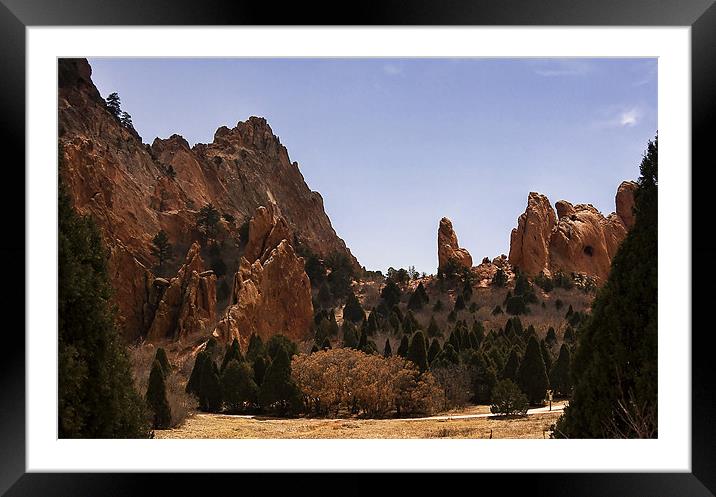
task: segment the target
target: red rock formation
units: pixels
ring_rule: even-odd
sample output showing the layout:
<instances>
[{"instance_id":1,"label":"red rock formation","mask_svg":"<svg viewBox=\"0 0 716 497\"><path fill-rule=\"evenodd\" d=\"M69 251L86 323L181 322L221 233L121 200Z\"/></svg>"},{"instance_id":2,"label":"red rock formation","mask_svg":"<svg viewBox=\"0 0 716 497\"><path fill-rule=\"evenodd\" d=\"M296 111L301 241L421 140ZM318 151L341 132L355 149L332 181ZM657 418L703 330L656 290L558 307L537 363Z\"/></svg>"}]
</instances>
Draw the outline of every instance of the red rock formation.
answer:
<instances>
[{"instance_id":1,"label":"red rock formation","mask_svg":"<svg viewBox=\"0 0 716 497\"><path fill-rule=\"evenodd\" d=\"M253 332L265 340L278 333L298 341L310 338L312 334L313 311L310 282L305 272L303 259L296 256L293 248L287 240L283 240L270 251L264 261L258 260L252 263L242 257L240 268L235 277L231 303L215 330L215 335L227 342L237 337L244 347Z\"/></svg>"},{"instance_id":2,"label":"red rock formation","mask_svg":"<svg viewBox=\"0 0 716 497\"><path fill-rule=\"evenodd\" d=\"M156 263L151 253L152 239L157 232L164 229L176 251L186 250L200 235L195 228L198 209L210 201L220 212L232 215L237 223L220 223L219 238L234 241L238 239L239 228L261 205L269 206L273 204L284 220L292 242L294 237L317 254L325 257L334 252L345 253L357 269L359 264L333 229L323 207L321 196L307 187L296 162L290 162L287 150L273 133L265 119L253 117L231 129L224 127L217 129L213 143L191 146L179 135L154 140L152 146L143 144L135 130L126 128L110 113L91 79L91 68L85 59L60 59L58 66L58 99L60 174L77 212L91 216L98 225L109 250L115 298L126 337L134 339L146 330L146 321L151 320L153 277L149 269ZM230 275L237 269L232 255L226 258ZM167 173L170 165L175 174Z\"/></svg>"},{"instance_id":3,"label":"red rock formation","mask_svg":"<svg viewBox=\"0 0 716 497\"><path fill-rule=\"evenodd\" d=\"M288 226L284 218L278 215L276 204L269 204L268 207L260 206L257 210L256 214L250 219L248 240L244 252L244 257L251 262L258 260L265 261L271 251L284 239L290 240L291 238Z\"/></svg>"},{"instance_id":4,"label":"red rock formation","mask_svg":"<svg viewBox=\"0 0 716 497\"><path fill-rule=\"evenodd\" d=\"M556 223L556 216L547 197L535 192L529 192L528 203L525 212L518 217L518 227L512 230L509 257L509 261L512 266L518 267L527 274L535 275L547 268L549 260L549 242L552 231Z\"/></svg>"},{"instance_id":5,"label":"red rock formation","mask_svg":"<svg viewBox=\"0 0 716 497\"><path fill-rule=\"evenodd\" d=\"M457 236L453 228L452 223L448 218L444 217L440 221L437 240L438 246L438 269L443 270L449 262L453 262L459 267L468 269L472 267L472 258L469 252L465 249L459 247Z\"/></svg>"},{"instance_id":6,"label":"red rock formation","mask_svg":"<svg viewBox=\"0 0 716 497\"><path fill-rule=\"evenodd\" d=\"M590 204L573 205L567 201L561 200L556 203L557 221L547 198L543 195L530 193L526 211L518 218L518 226L512 232L509 262L533 277L541 272L549 274L559 271L569 274L578 273L593 277L600 283L604 282L608 276L611 262L621 242L626 236L628 230L633 224L633 197L636 184L632 182L622 182L616 196L617 212L605 217Z\"/></svg>"},{"instance_id":7,"label":"red rock formation","mask_svg":"<svg viewBox=\"0 0 716 497\"><path fill-rule=\"evenodd\" d=\"M212 271L205 271L203 261L199 253L200 247L198 243L194 243L187 254L184 265L179 270L176 277L169 281L169 285L164 291L153 318L147 337L151 341L176 338L208 330L214 324L216 313L216 277ZM164 281L158 280L155 286L165 286Z\"/></svg>"}]
</instances>

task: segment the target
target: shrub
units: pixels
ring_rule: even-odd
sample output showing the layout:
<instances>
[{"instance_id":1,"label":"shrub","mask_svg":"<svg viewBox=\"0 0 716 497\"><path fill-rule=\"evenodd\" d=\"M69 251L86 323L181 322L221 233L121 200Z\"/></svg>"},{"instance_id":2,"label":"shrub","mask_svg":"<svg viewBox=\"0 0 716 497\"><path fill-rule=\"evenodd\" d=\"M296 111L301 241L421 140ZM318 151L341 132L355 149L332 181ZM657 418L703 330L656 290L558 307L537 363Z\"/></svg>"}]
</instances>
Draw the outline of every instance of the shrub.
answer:
<instances>
[{"instance_id":1,"label":"shrub","mask_svg":"<svg viewBox=\"0 0 716 497\"><path fill-rule=\"evenodd\" d=\"M254 370L245 362L240 362L233 358L226 367L221 377L221 382L222 396L225 404L229 411L234 412L241 410L247 404L256 404L258 395L258 387L254 380Z\"/></svg>"},{"instance_id":2,"label":"shrub","mask_svg":"<svg viewBox=\"0 0 716 497\"><path fill-rule=\"evenodd\" d=\"M502 380L494 386L492 393L493 400L490 409L491 413L504 416L513 415L525 415L528 408L528 400L526 395L520 391L519 387L510 380Z\"/></svg>"},{"instance_id":3,"label":"shrub","mask_svg":"<svg viewBox=\"0 0 716 497\"><path fill-rule=\"evenodd\" d=\"M281 415L298 412L302 406L302 402L301 393L295 383L291 376L291 363L287 351L281 346L271 364L266 371L259 393L259 402L262 407L270 410L275 409ZM318 355L324 352L318 352L310 356Z\"/></svg>"},{"instance_id":4,"label":"shrub","mask_svg":"<svg viewBox=\"0 0 716 497\"><path fill-rule=\"evenodd\" d=\"M499 287L504 287L507 283L507 276L503 269L502 268L498 268L491 281L492 284Z\"/></svg>"},{"instance_id":5,"label":"shrub","mask_svg":"<svg viewBox=\"0 0 716 497\"><path fill-rule=\"evenodd\" d=\"M505 309L508 314L515 315L525 314L528 312L528 308L525 302L524 297L516 295L509 298L506 304Z\"/></svg>"},{"instance_id":6,"label":"shrub","mask_svg":"<svg viewBox=\"0 0 716 497\"><path fill-rule=\"evenodd\" d=\"M343 310L343 317L355 323L361 323L365 318L365 313L359 301L355 295L352 291L349 291L347 299L346 304Z\"/></svg>"}]
</instances>

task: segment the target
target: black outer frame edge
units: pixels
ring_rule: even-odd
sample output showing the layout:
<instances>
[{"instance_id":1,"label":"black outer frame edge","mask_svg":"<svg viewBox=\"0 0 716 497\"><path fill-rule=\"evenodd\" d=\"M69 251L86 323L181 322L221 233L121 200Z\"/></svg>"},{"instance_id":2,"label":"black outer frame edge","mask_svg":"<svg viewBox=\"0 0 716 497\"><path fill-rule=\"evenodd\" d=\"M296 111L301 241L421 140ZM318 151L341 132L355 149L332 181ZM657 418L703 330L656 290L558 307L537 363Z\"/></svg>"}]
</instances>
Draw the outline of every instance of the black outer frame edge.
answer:
<instances>
[{"instance_id":1,"label":"black outer frame edge","mask_svg":"<svg viewBox=\"0 0 716 497\"><path fill-rule=\"evenodd\" d=\"M589 2L561 0L551 2L548 8L516 0L473 2L454 0L441 4L421 0L411 3L408 13L406 1L390 0L378 6L356 10L350 24L407 25L688 25L692 25L692 164L706 164L699 169L699 182L692 181L692 227L706 226L711 182L702 176L713 162L707 125L716 115L716 7L711 0L669 3L647 0ZM25 100L25 25L226 25L229 20L236 24L275 25L301 22L309 25L342 24L338 18L326 19L326 13L315 16L303 6L300 13L293 7L278 13L265 3L221 5L215 0L208 0L198 13L189 2L163 0L152 2L114 1L115 10L89 0L76 0L71 6L46 0L2 0L0 7L0 33L3 76L0 80L0 106L4 131L2 137L4 156L15 156L15 164L24 162ZM241 482L261 486L309 484L315 476L291 475L126 474L25 474L25 428L24 337L16 333L4 333L4 348L9 351L0 362L0 391L4 392L0 410L0 493L18 480L8 495L132 495L156 482L183 495L189 478L220 486ZM716 394L711 387L714 369L706 332L692 335L692 410L692 466L693 473L600 474L556 473L509 474L510 481L533 494L568 495L712 495L716 487L716 411ZM25 255L24 221L9 219L15 238L3 237L0 247L2 260L17 260ZM24 274L17 263L4 269L12 273L12 281L23 281L22 293L17 286L0 286L4 303L24 302ZM342 488L357 496L356 489L370 491L369 480L384 479L384 475L341 475ZM710 304L708 292L698 292L697 285L716 273L712 268L700 266L701 277L692 281L694 309L703 309ZM711 260L716 246L703 237L697 240L692 234L692 253L694 260ZM25 185L24 168L6 167L2 173L13 175L11 185ZM500 483L505 477L500 474L480 474L470 476L477 483ZM412 474L410 480L426 490L435 479ZM12 188L18 199L24 206L24 188ZM322 482L336 479L338 474L320 476ZM21 307L5 305L6 310ZM464 480L464 475L450 475ZM20 319L24 330L24 313Z\"/></svg>"},{"instance_id":2,"label":"black outer frame edge","mask_svg":"<svg viewBox=\"0 0 716 497\"><path fill-rule=\"evenodd\" d=\"M716 254L716 242L704 235L694 236L710 221L706 210L713 196L714 174L713 143L713 123L716 116L716 4L714 4L691 26L692 76L692 266L689 270L692 278L692 399L692 472L708 488L716 494L716 394L713 383L716 373L713 358L713 335L706 330L712 329L707 320L696 320L696 310L702 318L711 303L710 292L707 286L716 274L713 265L702 263L713 259ZM698 260L698 272L694 272L694 265ZM698 181L694 180L698 171Z\"/></svg>"},{"instance_id":3,"label":"black outer frame edge","mask_svg":"<svg viewBox=\"0 0 716 497\"><path fill-rule=\"evenodd\" d=\"M25 272L25 231L25 58L25 26L4 5L0 4L0 65L2 72L0 79L0 145L3 154L3 183L10 186L3 193L3 204L23 207L22 216L18 214L7 216L3 222L5 231L0 240L0 260L12 262L3 265L4 278L13 284L0 285L0 301L7 319L2 328L2 359L0 363L0 391L2 395L0 402L0 494L25 472Z\"/></svg>"}]
</instances>

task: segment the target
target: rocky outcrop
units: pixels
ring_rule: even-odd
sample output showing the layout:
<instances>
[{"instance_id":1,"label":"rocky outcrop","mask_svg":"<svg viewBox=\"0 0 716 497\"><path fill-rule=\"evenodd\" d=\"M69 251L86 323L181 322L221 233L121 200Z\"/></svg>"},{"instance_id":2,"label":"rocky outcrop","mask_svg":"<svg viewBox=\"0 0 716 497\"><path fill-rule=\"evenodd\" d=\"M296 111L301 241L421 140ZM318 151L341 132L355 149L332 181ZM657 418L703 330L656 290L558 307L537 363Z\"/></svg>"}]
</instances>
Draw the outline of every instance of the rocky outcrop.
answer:
<instances>
[{"instance_id":1,"label":"rocky outcrop","mask_svg":"<svg viewBox=\"0 0 716 497\"><path fill-rule=\"evenodd\" d=\"M529 192L528 203L525 212L518 217L518 227L512 230L510 244L509 261L512 266L518 267L527 274L533 275L537 274L548 266L549 258L549 244L552 231L556 223L556 216L547 197L535 192Z\"/></svg>"},{"instance_id":2,"label":"rocky outcrop","mask_svg":"<svg viewBox=\"0 0 716 497\"><path fill-rule=\"evenodd\" d=\"M322 197L307 186L296 162L291 162L286 149L263 118L251 117L232 128L222 127L217 130L212 143L191 145L180 135L154 140L151 146L144 144L134 129L125 127L109 111L91 79L92 70L85 59L60 59L58 63L58 109L60 176L77 211L92 218L98 225L109 251L115 297L125 335L132 339L141 334L142 323L151 318L153 283L151 269L156 262L151 252L152 238L161 230L165 231L176 252L186 251L200 236L196 228L197 213L206 203L212 203L220 213L232 216L236 222L220 222L218 237L229 246L238 246L240 228L260 206L275 206L276 212L280 213L291 241L297 241L323 258L335 252L346 254L356 269L360 266L333 228L324 210ZM238 269L237 250L224 254L229 275Z\"/></svg>"},{"instance_id":3,"label":"rocky outcrop","mask_svg":"<svg viewBox=\"0 0 716 497\"><path fill-rule=\"evenodd\" d=\"M563 199L555 203L557 218L546 196L530 192L526 211L518 218L518 226L512 232L509 262L532 277L542 272L548 275L560 271L567 274L576 273L592 277L599 283L603 283L608 276L612 260L633 222L634 192L637 184L633 182L622 182L616 196L617 212L606 217L590 204L573 205Z\"/></svg>"},{"instance_id":4,"label":"rocky outcrop","mask_svg":"<svg viewBox=\"0 0 716 497\"><path fill-rule=\"evenodd\" d=\"M616 208L616 213L628 231L633 227L635 218L634 210L635 200L634 195L638 185L636 182L630 181L625 181L620 184L615 198Z\"/></svg>"},{"instance_id":5,"label":"rocky outcrop","mask_svg":"<svg viewBox=\"0 0 716 497\"><path fill-rule=\"evenodd\" d=\"M231 302L215 330L215 335L227 342L236 338L246 347L250 334L254 333L266 340L276 334L282 334L294 340L300 341L310 338L312 334L313 309L310 282L305 272L303 259L297 256L291 244L287 240L283 240L271 250L263 262L257 259L251 264L246 258L242 258L239 270L235 276Z\"/></svg>"},{"instance_id":6,"label":"rocky outcrop","mask_svg":"<svg viewBox=\"0 0 716 497\"><path fill-rule=\"evenodd\" d=\"M191 247L186 257L184 265L179 269L176 277L168 281L162 278L157 278L152 284L162 295L146 337L152 341L179 338L194 333L208 330L214 324L216 313L216 277L212 271L206 271L201 257L199 244L195 243Z\"/></svg>"},{"instance_id":7,"label":"rocky outcrop","mask_svg":"<svg viewBox=\"0 0 716 497\"><path fill-rule=\"evenodd\" d=\"M251 262L258 260L265 261L271 251L284 239L291 240L290 232L287 224L283 217L279 216L277 212L277 206L271 202L268 207L260 206L257 210L256 214L250 219L248 238L244 253L244 257Z\"/></svg>"},{"instance_id":8,"label":"rocky outcrop","mask_svg":"<svg viewBox=\"0 0 716 497\"><path fill-rule=\"evenodd\" d=\"M444 270L450 262L454 263L458 268L466 268L468 269L472 267L472 258L469 252L465 249L459 247L457 236L454 230L450 219L445 217L440 220L437 239L438 247L438 271Z\"/></svg>"}]
</instances>

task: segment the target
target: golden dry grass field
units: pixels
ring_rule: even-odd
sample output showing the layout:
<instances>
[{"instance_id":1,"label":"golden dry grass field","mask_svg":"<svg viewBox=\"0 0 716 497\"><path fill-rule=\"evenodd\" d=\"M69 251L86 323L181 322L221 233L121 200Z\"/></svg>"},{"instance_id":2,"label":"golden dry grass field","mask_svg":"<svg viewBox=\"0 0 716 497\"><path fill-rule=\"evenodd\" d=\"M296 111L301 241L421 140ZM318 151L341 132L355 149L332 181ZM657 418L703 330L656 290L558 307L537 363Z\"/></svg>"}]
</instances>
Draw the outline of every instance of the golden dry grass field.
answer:
<instances>
[{"instance_id":1,"label":"golden dry grass field","mask_svg":"<svg viewBox=\"0 0 716 497\"><path fill-rule=\"evenodd\" d=\"M294 419L254 418L216 414L196 413L189 417L182 426L174 429L155 431L155 438L190 438L223 439L237 438L266 439L272 438L287 439L310 439L328 438L337 439L470 438L540 439L549 437L549 428L560 416L561 410L534 414L523 417L508 419L485 417L454 419L354 419L326 419L298 418ZM446 415L484 414L489 412L489 406L472 406Z\"/></svg>"}]
</instances>

